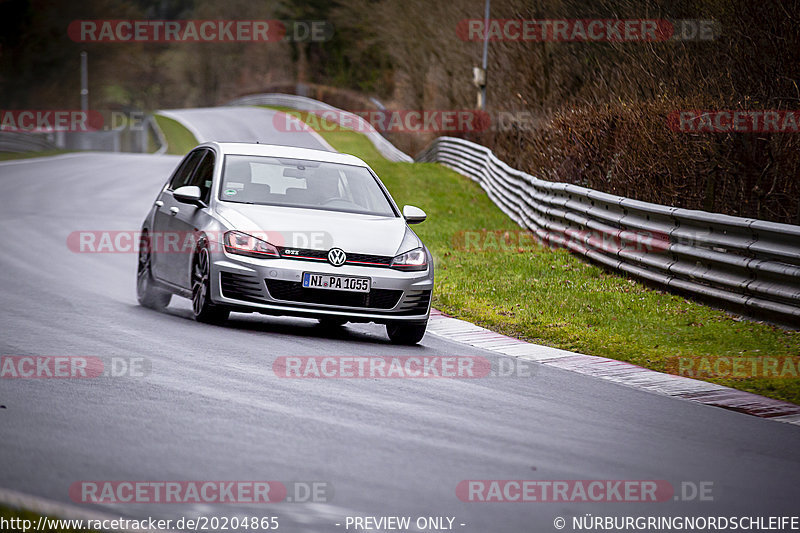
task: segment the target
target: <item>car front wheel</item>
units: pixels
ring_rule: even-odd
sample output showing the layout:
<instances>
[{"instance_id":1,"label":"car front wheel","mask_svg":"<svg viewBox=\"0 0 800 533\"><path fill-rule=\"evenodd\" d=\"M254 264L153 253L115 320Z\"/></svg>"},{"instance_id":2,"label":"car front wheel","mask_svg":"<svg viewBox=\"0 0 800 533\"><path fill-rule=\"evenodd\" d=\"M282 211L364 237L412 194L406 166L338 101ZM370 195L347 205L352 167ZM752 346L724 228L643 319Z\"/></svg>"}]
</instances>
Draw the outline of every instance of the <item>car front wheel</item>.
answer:
<instances>
[{"instance_id":1,"label":"car front wheel","mask_svg":"<svg viewBox=\"0 0 800 533\"><path fill-rule=\"evenodd\" d=\"M230 309L216 305L211 302L211 294L210 259L208 249L203 246L197 252L194 260L194 264L192 272L192 301L193 313L195 320L206 323L219 324L223 323L229 317Z\"/></svg>"},{"instance_id":2,"label":"car front wheel","mask_svg":"<svg viewBox=\"0 0 800 533\"><path fill-rule=\"evenodd\" d=\"M427 323L421 324L387 324L386 328L389 339L395 344L410 345L415 345L422 339L426 331Z\"/></svg>"}]
</instances>

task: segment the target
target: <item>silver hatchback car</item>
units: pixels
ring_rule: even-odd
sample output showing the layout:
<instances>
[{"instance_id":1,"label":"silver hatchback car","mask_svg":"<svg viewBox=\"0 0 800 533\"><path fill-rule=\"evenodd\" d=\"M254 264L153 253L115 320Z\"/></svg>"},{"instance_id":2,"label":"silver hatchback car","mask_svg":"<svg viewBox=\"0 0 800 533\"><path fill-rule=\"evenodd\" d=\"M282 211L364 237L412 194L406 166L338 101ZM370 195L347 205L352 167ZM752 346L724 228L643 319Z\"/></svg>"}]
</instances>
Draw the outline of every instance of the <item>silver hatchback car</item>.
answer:
<instances>
[{"instance_id":1,"label":"silver hatchback car","mask_svg":"<svg viewBox=\"0 0 800 533\"><path fill-rule=\"evenodd\" d=\"M136 292L141 305L157 309L167 307L173 294L192 299L194 317L200 322L223 323L232 311L317 318L325 325L336 326L349 322L373 322L385 324L389 338L397 344L415 344L423 338L429 316L434 277L432 255L409 226L426 220L423 210L407 205L400 211L382 182L367 164L354 156L317 150L263 144L210 142L199 145L184 158L163 187L141 228Z\"/></svg>"}]
</instances>

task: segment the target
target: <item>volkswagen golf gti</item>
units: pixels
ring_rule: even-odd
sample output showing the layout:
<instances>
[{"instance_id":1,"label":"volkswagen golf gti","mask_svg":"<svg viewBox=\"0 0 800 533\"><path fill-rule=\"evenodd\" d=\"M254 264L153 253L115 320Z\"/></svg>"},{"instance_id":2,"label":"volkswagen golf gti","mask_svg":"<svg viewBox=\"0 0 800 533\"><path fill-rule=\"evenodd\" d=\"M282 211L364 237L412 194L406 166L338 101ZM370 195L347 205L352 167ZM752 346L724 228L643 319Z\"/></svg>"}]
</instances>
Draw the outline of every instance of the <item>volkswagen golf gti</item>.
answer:
<instances>
[{"instance_id":1,"label":"volkswagen golf gti","mask_svg":"<svg viewBox=\"0 0 800 533\"><path fill-rule=\"evenodd\" d=\"M316 318L325 325L336 326L349 322L373 322L383 324L392 343L417 344L425 334L434 280L432 255L408 225L423 222L427 216L421 209L409 205L400 210L377 175L367 164L354 156L318 150L263 144L210 142L199 145L185 156L159 193L142 226L138 254L137 294L140 305L163 310L174 295L191 299L194 317L200 322L223 323L233 311Z\"/></svg>"}]
</instances>

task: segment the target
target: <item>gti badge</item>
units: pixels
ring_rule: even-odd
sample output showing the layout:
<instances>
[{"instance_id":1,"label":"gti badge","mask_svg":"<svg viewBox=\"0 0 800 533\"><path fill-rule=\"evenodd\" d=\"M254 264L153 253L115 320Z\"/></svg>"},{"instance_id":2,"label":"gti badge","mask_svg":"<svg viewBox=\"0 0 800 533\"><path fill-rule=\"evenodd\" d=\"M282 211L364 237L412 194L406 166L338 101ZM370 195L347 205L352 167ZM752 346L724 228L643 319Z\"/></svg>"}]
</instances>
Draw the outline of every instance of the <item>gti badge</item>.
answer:
<instances>
[{"instance_id":1,"label":"gti badge","mask_svg":"<svg viewBox=\"0 0 800 533\"><path fill-rule=\"evenodd\" d=\"M328 261L334 266L340 266L345 263L347 258L345 252L339 248L333 248L329 250L327 255Z\"/></svg>"}]
</instances>

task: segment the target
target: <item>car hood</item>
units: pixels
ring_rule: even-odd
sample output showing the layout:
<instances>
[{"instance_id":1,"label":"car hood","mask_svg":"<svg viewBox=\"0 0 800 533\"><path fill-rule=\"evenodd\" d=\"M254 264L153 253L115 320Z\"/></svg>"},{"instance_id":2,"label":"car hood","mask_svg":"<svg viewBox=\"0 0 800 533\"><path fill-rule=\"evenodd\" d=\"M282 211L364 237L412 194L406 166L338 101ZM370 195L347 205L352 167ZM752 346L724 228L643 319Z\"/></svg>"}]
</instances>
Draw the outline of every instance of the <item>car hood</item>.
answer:
<instances>
[{"instance_id":1,"label":"car hood","mask_svg":"<svg viewBox=\"0 0 800 533\"><path fill-rule=\"evenodd\" d=\"M420 246L421 242L407 227L404 219L400 217L389 217L321 210L273 206L228 203L216 205L216 212L234 229L247 233L261 232L266 233L268 241L277 246L326 250L337 246L347 252L392 256ZM402 243L404 250L399 250Z\"/></svg>"}]
</instances>

